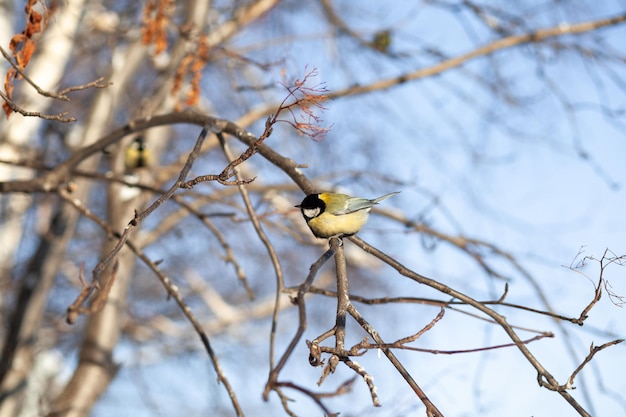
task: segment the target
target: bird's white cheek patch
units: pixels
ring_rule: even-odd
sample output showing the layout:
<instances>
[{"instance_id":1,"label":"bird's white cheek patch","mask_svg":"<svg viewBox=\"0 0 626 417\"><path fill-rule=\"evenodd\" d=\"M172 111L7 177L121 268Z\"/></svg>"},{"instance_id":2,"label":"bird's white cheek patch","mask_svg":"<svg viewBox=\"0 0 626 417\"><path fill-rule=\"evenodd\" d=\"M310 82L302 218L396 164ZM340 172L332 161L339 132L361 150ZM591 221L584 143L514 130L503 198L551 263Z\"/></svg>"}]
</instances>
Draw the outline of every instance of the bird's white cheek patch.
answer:
<instances>
[{"instance_id":1,"label":"bird's white cheek patch","mask_svg":"<svg viewBox=\"0 0 626 417\"><path fill-rule=\"evenodd\" d=\"M307 208L302 210L303 214L307 219L311 219L314 218L319 215L320 212L320 208Z\"/></svg>"}]
</instances>

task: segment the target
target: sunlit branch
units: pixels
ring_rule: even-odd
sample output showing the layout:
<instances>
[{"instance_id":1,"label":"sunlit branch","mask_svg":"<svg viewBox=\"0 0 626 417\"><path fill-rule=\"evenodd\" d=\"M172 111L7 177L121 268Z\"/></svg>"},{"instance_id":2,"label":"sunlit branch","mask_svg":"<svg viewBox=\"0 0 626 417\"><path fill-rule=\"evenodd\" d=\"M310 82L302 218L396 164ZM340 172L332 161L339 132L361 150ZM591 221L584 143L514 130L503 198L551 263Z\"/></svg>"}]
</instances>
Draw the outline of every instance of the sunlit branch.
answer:
<instances>
[{"instance_id":1,"label":"sunlit branch","mask_svg":"<svg viewBox=\"0 0 626 417\"><path fill-rule=\"evenodd\" d=\"M409 269L393 258L385 254L379 250L369 245L358 237L353 236L349 239L366 252L376 257L396 270L402 275L419 283L465 302L493 319L505 332L511 339L523 355L528 361L537 371L537 378L540 385L552 390L557 391L576 411L583 416L589 416L589 413L566 391L558 391L557 388L559 384L551 374L537 359L530 351L514 330L508 323L505 317L476 300L463 293L435 280L428 278Z\"/></svg>"}]
</instances>

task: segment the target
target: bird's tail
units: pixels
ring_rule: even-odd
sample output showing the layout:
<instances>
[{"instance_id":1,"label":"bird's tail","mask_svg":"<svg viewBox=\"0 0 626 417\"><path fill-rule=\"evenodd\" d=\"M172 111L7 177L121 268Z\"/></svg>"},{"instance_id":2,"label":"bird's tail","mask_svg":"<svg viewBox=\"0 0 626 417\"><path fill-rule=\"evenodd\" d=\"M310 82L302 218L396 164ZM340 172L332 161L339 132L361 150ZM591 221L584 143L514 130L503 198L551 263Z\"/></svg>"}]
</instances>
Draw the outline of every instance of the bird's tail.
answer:
<instances>
[{"instance_id":1,"label":"bird's tail","mask_svg":"<svg viewBox=\"0 0 626 417\"><path fill-rule=\"evenodd\" d=\"M399 191L397 192L393 192L382 196L372 200L372 202L376 204L377 203L395 195L400 193Z\"/></svg>"}]
</instances>

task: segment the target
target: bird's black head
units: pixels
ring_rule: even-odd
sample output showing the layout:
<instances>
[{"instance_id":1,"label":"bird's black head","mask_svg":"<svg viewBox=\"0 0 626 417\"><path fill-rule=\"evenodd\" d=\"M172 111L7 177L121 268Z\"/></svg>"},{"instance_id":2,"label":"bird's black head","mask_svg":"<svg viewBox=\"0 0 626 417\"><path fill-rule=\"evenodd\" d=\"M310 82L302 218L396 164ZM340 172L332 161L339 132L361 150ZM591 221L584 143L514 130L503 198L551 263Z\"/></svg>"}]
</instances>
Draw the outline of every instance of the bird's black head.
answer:
<instances>
[{"instance_id":1,"label":"bird's black head","mask_svg":"<svg viewBox=\"0 0 626 417\"><path fill-rule=\"evenodd\" d=\"M300 204L295 206L295 207L303 209L309 209L320 208L322 213L326 207L325 202L319 198L320 194L308 194Z\"/></svg>"},{"instance_id":2,"label":"bird's black head","mask_svg":"<svg viewBox=\"0 0 626 417\"><path fill-rule=\"evenodd\" d=\"M311 219L318 216L324 212L326 208L326 203L320 198L320 194L310 194L305 197L301 204L294 206L300 208L303 215L306 219Z\"/></svg>"}]
</instances>

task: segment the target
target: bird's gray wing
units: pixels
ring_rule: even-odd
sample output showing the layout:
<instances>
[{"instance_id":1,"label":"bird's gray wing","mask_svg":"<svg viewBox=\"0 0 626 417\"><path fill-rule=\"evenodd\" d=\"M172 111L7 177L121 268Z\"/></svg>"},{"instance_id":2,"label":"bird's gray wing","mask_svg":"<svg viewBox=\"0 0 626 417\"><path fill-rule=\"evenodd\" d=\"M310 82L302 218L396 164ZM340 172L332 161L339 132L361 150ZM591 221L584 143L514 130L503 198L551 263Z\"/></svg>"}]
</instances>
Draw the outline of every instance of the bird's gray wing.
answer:
<instances>
[{"instance_id":1,"label":"bird's gray wing","mask_svg":"<svg viewBox=\"0 0 626 417\"><path fill-rule=\"evenodd\" d=\"M346 202L344 209L336 211L335 214L342 215L352 213L361 210L371 208L375 203L374 201L362 198L350 197Z\"/></svg>"}]
</instances>

